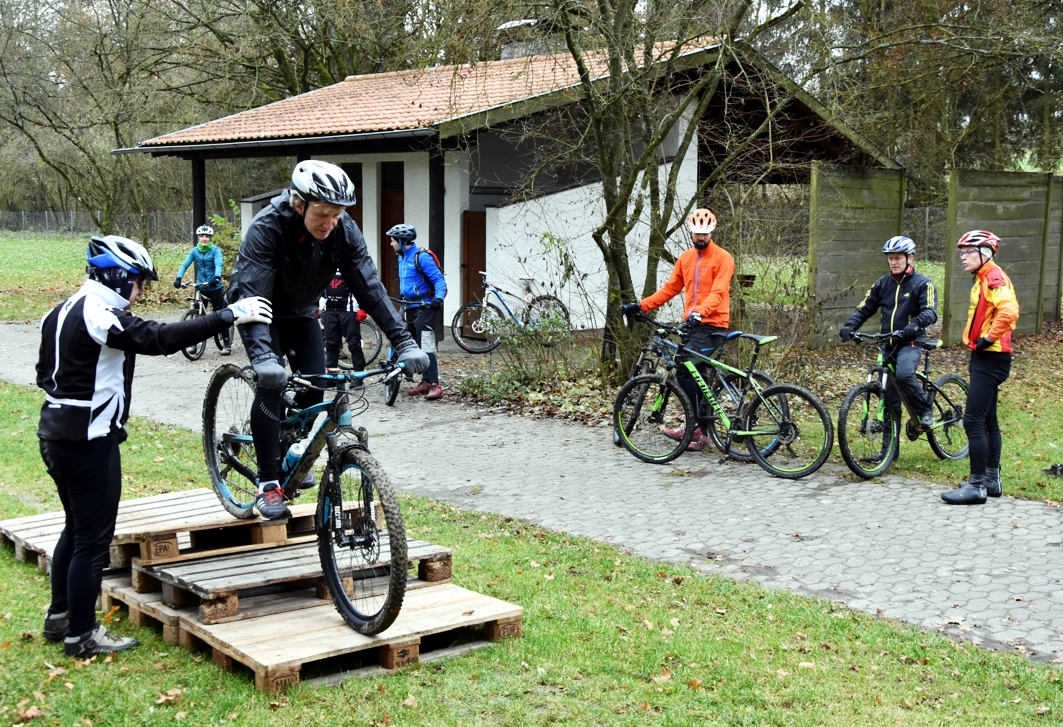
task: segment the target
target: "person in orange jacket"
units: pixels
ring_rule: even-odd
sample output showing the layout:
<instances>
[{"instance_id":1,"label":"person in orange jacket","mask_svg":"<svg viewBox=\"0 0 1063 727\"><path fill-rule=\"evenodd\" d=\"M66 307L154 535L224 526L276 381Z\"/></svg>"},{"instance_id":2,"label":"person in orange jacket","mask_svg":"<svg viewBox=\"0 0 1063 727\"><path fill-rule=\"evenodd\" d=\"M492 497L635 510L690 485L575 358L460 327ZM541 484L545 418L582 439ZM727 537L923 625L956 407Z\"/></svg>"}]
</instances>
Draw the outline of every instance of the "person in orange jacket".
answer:
<instances>
[{"instance_id":1,"label":"person in orange jacket","mask_svg":"<svg viewBox=\"0 0 1063 727\"><path fill-rule=\"evenodd\" d=\"M646 312L662 306L683 290L684 296L684 318L692 330L686 346L696 351L708 353L722 344L729 324L729 290L735 266L732 256L713 241L712 233L718 223L715 215L708 209L698 208L688 217L687 224L693 246L679 256L669 278L659 290L639 302L622 306L623 313ZM698 426L686 450L698 451L711 444L707 434L710 411L707 403L702 398L695 382L685 367L678 367L677 381L691 402L696 405ZM666 430L666 435L680 441L685 435L684 429ZM707 377L706 366L698 365L702 376Z\"/></svg>"},{"instance_id":2,"label":"person in orange jacket","mask_svg":"<svg viewBox=\"0 0 1063 727\"><path fill-rule=\"evenodd\" d=\"M1019 316L1019 306L1009 277L994 261L1001 241L993 232L974 230L964 234L957 243L964 269L974 277L967 322L963 335L963 343L971 350L969 368L969 388L964 417L964 426L969 442L970 477L959 488L942 494L942 499L948 504L985 504L987 497L999 497L1002 493L1000 470L1002 439L997 417L998 388L1009 377L1012 357L1012 334Z\"/></svg>"}]
</instances>

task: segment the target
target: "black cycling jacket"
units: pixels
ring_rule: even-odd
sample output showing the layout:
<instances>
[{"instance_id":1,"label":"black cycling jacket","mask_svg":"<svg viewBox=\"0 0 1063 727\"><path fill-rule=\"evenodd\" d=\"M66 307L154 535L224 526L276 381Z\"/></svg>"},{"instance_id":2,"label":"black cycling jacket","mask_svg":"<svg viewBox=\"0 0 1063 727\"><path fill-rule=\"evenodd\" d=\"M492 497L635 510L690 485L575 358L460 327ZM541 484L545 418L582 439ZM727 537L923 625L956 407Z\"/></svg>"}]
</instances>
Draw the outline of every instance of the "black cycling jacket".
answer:
<instances>
[{"instance_id":1,"label":"black cycling jacket","mask_svg":"<svg viewBox=\"0 0 1063 727\"><path fill-rule=\"evenodd\" d=\"M934 285L928 276L916 272L912 266L907 272L897 277L887 274L877 280L845 324L856 330L877 311L881 309L881 333L903 330L910 322L917 322L923 330L920 334L920 339L924 336L926 328L937 321L937 300Z\"/></svg>"},{"instance_id":2,"label":"black cycling jacket","mask_svg":"<svg viewBox=\"0 0 1063 727\"><path fill-rule=\"evenodd\" d=\"M317 241L304 227L302 218L290 204L290 193L286 190L256 215L239 249L226 295L230 301L257 295L271 300L274 319L315 318L318 314L319 300L338 269L363 310L373 318L394 346L412 339L388 298L361 232L349 215L343 213L338 224L324 241ZM268 327L264 324L251 323L240 327L240 332L250 360L272 352Z\"/></svg>"}]
</instances>

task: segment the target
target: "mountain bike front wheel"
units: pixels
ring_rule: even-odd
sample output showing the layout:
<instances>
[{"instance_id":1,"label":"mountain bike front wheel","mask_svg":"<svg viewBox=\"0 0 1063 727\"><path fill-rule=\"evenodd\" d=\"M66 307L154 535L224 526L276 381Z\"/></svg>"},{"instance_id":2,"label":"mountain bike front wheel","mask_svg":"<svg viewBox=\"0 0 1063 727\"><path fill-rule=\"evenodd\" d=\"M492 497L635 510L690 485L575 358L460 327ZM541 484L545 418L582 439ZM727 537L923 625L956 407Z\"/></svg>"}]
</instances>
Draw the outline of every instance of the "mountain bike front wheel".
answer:
<instances>
[{"instance_id":1,"label":"mountain bike front wheel","mask_svg":"<svg viewBox=\"0 0 1063 727\"><path fill-rule=\"evenodd\" d=\"M206 341L204 340L181 349L182 354L190 361L198 360L204 354L206 346ZM190 309L183 314L181 318L182 322L200 317L198 310Z\"/></svg>"},{"instance_id":2,"label":"mountain bike front wheel","mask_svg":"<svg viewBox=\"0 0 1063 727\"><path fill-rule=\"evenodd\" d=\"M647 374L630 379L619 391L613 409L614 430L619 434L621 444L638 459L650 463L661 464L671 461L683 453L691 440L695 429L693 407L684 393L671 379L666 381L656 374Z\"/></svg>"},{"instance_id":3,"label":"mountain bike front wheel","mask_svg":"<svg viewBox=\"0 0 1063 727\"><path fill-rule=\"evenodd\" d=\"M945 374L935 380L928 399L936 422L943 425L927 431L928 442L937 456L942 459L959 460L967 457L969 453L969 444L963 421L968 392L968 383L957 374Z\"/></svg>"},{"instance_id":4,"label":"mountain bike front wheel","mask_svg":"<svg viewBox=\"0 0 1063 727\"><path fill-rule=\"evenodd\" d=\"M720 376L715 376L710 388L730 419L734 419L739 416L738 405L743 391L748 384L747 380L733 373L727 373ZM709 418L708 434L714 445L720 452L724 452L728 433L714 410ZM754 459L743 450L747 448L744 437L734 437L732 441L730 451L728 456L737 461L749 462ZM775 385L775 380L764 372L753 370L752 377L763 390ZM756 396L751 392L745 396L745 402L748 406L751 396ZM701 406L711 406L708 402L703 400Z\"/></svg>"},{"instance_id":5,"label":"mountain bike front wheel","mask_svg":"<svg viewBox=\"0 0 1063 727\"><path fill-rule=\"evenodd\" d=\"M244 519L254 517L252 507L257 491L257 456L251 433L250 418L256 388L250 373L233 364L225 364L215 371L208 385L203 408L203 444L206 463L212 487L225 510L236 518Z\"/></svg>"},{"instance_id":6,"label":"mountain bike front wheel","mask_svg":"<svg viewBox=\"0 0 1063 727\"><path fill-rule=\"evenodd\" d=\"M899 427L883 396L880 384L876 382L867 382L853 387L843 400L839 413L837 435L842 457L852 472L863 479L870 479L883 473L894 461L898 453Z\"/></svg>"},{"instance_id":7,"label":"mountain bike front wheel","mask_svg":"<svg viewBox=\"0 0 1063 727\"><path fill-rule=\"evenodd\" d=\"M384 631L395 621L403 603L409 564L403 520L397 498L384 470L371 455L358 447L349 447L330 457L326 478L320 489L316 518L319 553L325 581L337 610L348 624L359 633L371 635Z\"/></svg>"},{"instance_id":8,"label":"mountain bike front wheel","mask_svg":"<svg viewBox=\"0 0 1063 727\"><path fill-rule=\"evenodd\" d=\"M490 303L472 302L460 308L452 320L452 335L457 345L463 350L469 353L480 354L487 353L497 348L500 343L500 332L505 319L500 309Z\"/></svg>"},{"instance_id":9,"label":"mountain bike front wheel","mask_svg":"<svg viewBox=\"0 0 1063 727\"><path fill-rule=\"evenodd\" d=\"M748 449L759 465L773 475L788 479L797 479L813 473L819 469L829 456L833 443L833 424L826 406L809 389L793 384L779 384L765 390L751 402L741 426L752 433L746 437Z\"/></svg>"}]
</instances>

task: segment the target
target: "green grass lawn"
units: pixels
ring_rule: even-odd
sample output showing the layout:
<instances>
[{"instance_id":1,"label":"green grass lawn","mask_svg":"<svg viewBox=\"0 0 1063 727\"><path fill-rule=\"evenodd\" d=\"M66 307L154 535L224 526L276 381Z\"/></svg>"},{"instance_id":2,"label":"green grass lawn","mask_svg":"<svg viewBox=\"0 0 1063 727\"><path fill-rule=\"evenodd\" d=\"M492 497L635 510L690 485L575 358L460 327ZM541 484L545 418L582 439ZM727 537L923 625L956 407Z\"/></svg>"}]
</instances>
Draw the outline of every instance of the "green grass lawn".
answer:
<instances>
[{"instance_id":1,"label":"green grass lawn","mask_svg":"<svg viewBox=\"0 0 1063 727\"><path fill-rule=\"evenodd\" d=\"M5 262L0 273L0 320L36 321L53 307L77 290L85 279L85 254L88 238L50 237L0 231L0 258ZM178 269L192 246L159 244L152 246L150 250L160 278L138 302L138 309L156 309L180 305L183 291L178 291L171 286Z\"/></svg>"},{"instance_id":2,"label":"green grass lawn","mask_svg":"<svg viewBox=\"0 0 1063 727\"><path fill-rule=\"evenodd\" d=\"M517 520L466 512L415 496L401 499L409 535L454 549L454 582L525 607L524 636L456 658L410 667L396 674L320 689L305 688L274 698L255 692L250 674L221 672L207 657L166 645L152 629L134 627L119 616L112 628L142 640L137 650L77 663L38 635L49 592L44 575L31 565L16 562L10 549L0 552L0 588L4 594L0 630L0 719L12 724L40 711L31 724L91 725L296 725L319 724L390 725L913 725L1058 723L1063 707L1058 670L1013 654L982 651L942 636L838 608L834 604L637 558L604 544L539 529ZM1 418L7 436L0 438L0 519L53 509L59 506L37 452L35 432L40 395L32 388L0 383ZM205 482L199 440L193 433L133 418L123 453L127 498L198 486Z\"/></svg>"}]
</instances>

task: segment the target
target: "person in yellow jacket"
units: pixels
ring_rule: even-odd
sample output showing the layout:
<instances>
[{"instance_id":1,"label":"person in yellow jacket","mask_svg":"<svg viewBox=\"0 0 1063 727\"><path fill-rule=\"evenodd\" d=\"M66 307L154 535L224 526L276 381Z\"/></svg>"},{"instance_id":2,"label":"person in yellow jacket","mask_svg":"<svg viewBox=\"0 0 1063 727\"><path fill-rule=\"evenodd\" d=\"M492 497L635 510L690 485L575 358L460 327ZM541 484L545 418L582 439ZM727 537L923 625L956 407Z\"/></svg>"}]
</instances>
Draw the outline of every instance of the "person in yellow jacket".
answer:
<instances>
[{"instance_id":1,"label":"person in yellow jacket","mask_svg":"<svg viewBox=\"0 0 1063 727\"><path fill-rule=\"evenodd\" d=\"M646 312L660 307L676 296L680 291L684 291L684 318L693 329L685 346L697 351L709 352L721 345L729 324L729 290L735 266L732 256L713 241L712 233L718 223L715 215L708 209L698 208L688 217L687 226L693 246L679 256L669 278L659 290L639 302L622 306L623 313ZM679 367L677 381L689 399L698 408L697 419L698 425L688 446L687 451L698 451L711 444L707 434L710 411L707 403L702 398L695 382L685 367ZM666 435L680 441L685 435L684 429L666 430ZM704 365L698 365L703 377L707 375Z\"/></svg>"},{"instance_id":2,"label":"person in yellow jacket","mask_svg":"<svg viewBox=\"0 0 1063 727\"><path fill-rule=\"evenodd\" d=\"M949 504L985 504L987 497L999 497L1002 493L1000 470L1002 439L997 416L998 388L1009 377L1012 357L1012 334L1019 316L1019 306L1009 277L994 261L1001 241L993 232L974 230L964 234L957 243L964 269L974 277L967 322L963 335L963 343L971 349L968 396L964 413L964 426L969 442L970 477L958 489L941 494L942 499Z\"/></svg>"}]
</instances>

